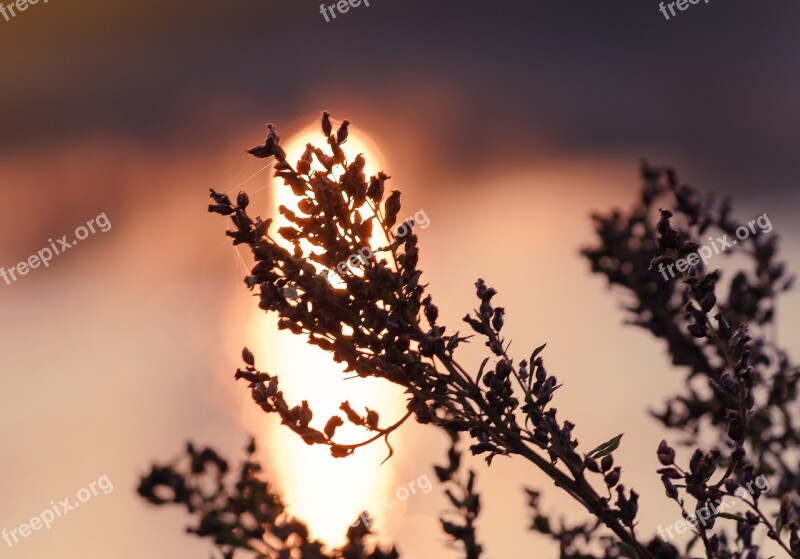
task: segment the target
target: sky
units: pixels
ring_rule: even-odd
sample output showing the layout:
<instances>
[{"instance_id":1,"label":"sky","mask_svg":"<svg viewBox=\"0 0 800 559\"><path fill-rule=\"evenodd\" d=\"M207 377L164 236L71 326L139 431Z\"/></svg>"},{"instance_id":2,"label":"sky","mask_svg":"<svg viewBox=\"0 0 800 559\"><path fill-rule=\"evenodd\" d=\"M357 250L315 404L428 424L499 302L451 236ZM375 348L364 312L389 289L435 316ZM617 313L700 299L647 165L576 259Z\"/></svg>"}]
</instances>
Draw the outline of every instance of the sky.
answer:
<instances>
[{"instance_id":1,"label":"sky","mask_svg":"<svg viewBox=\"0 0 800 559\"><path fill-rule=\"evenodd\" d=\"M263 141L267 123L274 122L286 140L316 126L322 109L353 123L352 132L403 192L404 212L426 211L431 225L420 232L421 264L445 322L455 327L473 304L473 282L481 276L496 287L507 310L507 329L521 352L548 342L547 365L565 384L558 409L575 422L587 448L625 430L618 460L628 464L628 483L650 498L642 507L643 528L674 522L661 497L652 441L660 431L646 413L680 388L680 375L670 370L661 344L624 325L619 296L591 275L578 250L592 242L591 212L630 207L636 197L640 159L675 166L684 179L704 190L733 196L742 221L768 212L791 268L796 271L800 244L796 215L800 169L800 40L796 31L800 5L793 1L709 0L666 20L653 0L526 2L373 0L327 22L310 0L235 0L230 2L49 0L0 23L0 266L10 267L93 221L96 232L12 284L0 283L0 529L12 529L106 475L114 489L11 547L0 541L0 556L29 559L52 555L71 559L209 556L209 545L183 533L188 519L179 512L149 508L134 493L136 482L153 461L169 461L189 439L238 455L252 432L257 436L270 475L321 535L365 504L431 472L431 460L442 461L447 444L442 434L414 425L402 430L396 458L381 467L381 448L360 458L341 487L352 496L344 510L324 488L348 469L320 466L317 485L302 488L282 455L300 450L249 403L245 388L232 380L242 346L258 347L263 358L301 380L312 368L291 363L311 356L277 337L243 285L242 257L226 241L223 221L206 213L208 189L249 192L264 215L274 211L276 187L263 163L244 152ZM479 533L490 557L553 552L550 546L529 533L522 486L545 487L547 505L570 516L580 513L525 464L497 461L490 469L476 462L485 505ZM433 521L446 506L437 487L384 514L378 527L409 556L453 558ZM799 297L786 295L779 314L784 344L800 343ZM360 397L397 410L398 397L376 388ZM481 347L471 347L463 359L477 368Z\"/></svg>"}]
</instances>

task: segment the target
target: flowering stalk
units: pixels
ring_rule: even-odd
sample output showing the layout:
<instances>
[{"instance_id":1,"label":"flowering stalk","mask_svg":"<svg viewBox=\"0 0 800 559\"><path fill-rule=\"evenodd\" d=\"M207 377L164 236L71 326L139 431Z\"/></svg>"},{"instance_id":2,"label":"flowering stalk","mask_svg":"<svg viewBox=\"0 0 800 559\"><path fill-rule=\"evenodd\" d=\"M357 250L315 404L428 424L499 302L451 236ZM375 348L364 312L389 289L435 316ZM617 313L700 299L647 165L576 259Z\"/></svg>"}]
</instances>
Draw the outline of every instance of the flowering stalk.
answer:
<instances>
[{"instance_id":1,"label":"flowering stalk","mask_svg":"<svg viewBox=\"0 0 800 559\"><path fill-rule=\"evenodd\" d=\"M454 357L460 345L470 338L439 324L437 308L421 282L417 236L412 232L400 238L391 233L401 207L398 190L385 196L386 173L365 178L363 155L348 162L341 147L349 134L346 120L335 134L327 112L321 121L328 152L309 144L296 165L288 162L275 127L271 125L264 145L249 150L255 157L275 157L275 172L298 198L298 214L283 206L278 209L291 225L272 231L271 221L247 215L248 196L241 192L234 203L225 195L211 191L214 202L208 210L231 218L234 228L227 233L235 245L246 244L256 261L245 281L249 289L259 289L261 309L278 314L278 327L308 338L309 343L332 353L335 361L344 364L344 371L381 378L404 387L408 396L406 416L384 427L376 410L355 411L346 401L340 406L344 416L329 417L323 427L312 426L313 413L306 401L293 406L284 399L277 376L258 370L252 352L243 350L244 367L235 376L248 382L255 402L267 413L277 413L285 424L308 444L327 445L333 457L346 457L362 446L383 438L388 446L390 434L412 416L420 423L436 425L451 433L468 433L472 440L470 451L491 461L497 455L522 457L532 462L616 535L621 550L642 558L655 557L634 535L639 496L620 485L621 468L603 469L595 463L599 458L607 465L621 437L580 456L571 421L559 421L550 403L559 385L545 370L539 346L528 359L515 364L501 335L505 311L491 302L498 293L479 279L475 286L480 308L463 319L492 352L476 373L471 373ZM335 265L373 242L374 230L389 242L378 249L357 268L343 271ZM346 444L336 439L336 429L346 421L364 429L368 436L359 443ZM598 493L590 479L608 490L616 489L619 496L616 503ZM338 289L320 276L322 271L335 273L343 284Z\"/></svg>"}]
</instances>

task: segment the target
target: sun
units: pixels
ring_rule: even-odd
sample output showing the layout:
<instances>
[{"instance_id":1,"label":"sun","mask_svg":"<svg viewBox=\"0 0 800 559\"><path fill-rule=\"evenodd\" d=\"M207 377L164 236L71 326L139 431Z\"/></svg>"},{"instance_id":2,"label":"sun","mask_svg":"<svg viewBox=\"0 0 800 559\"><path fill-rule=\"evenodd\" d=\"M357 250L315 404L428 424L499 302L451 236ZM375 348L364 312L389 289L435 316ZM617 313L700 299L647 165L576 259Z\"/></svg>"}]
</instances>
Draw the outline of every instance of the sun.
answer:
<instances>
[{"instance_id":1,"label":"sun","mask_svg":"<svg viewBox=\"0 0 800 559\"><path fill-rule=\"evenodd\" d=\"M288 429L274 423L268 427L262 444L268 448L269 471L277 476L278 485L292 514L308 523L313 536L331 545L342 545L348 527L355 522L362 511L369 511L387 495L397 477L391 461L381 465L387 454L386 446L375 444L359 449L353 456L342 459L332 459L327 448L319 445L309 446ZM297 403L306 399L315 415L312 424L321 429L330 416L341 413L339 406L345 399L358 411L367 406L380 412L382 423L388 424L400 418L404 411L404 399L398 388L375 378L346 380L342 365L334 362L331 355L307 343L304 337L277 330L276 319L260 311L253 313L250 325L262 347L255 347L260 359L263 354L270 372L278 375L281 387L288 402ZM371 140L360 130L351 127L348 140L342 147L349 162L358 154L363 154L367 162L365 172L368 177L378 172L385 161ZM281 143L284 148L289 162L296 162L309 142L326 150L328 146L318 124ZM296 198L280 179L273 179L273 216L275 229L288 224L276 209L280 204L296 211ZM337 431L337 438L348 442L366 439L364 432L346 425ZM382 519L376 518L377 528L381 529ZM301 247L308 252L310 245Z\"/></svg>"}]
</instances>

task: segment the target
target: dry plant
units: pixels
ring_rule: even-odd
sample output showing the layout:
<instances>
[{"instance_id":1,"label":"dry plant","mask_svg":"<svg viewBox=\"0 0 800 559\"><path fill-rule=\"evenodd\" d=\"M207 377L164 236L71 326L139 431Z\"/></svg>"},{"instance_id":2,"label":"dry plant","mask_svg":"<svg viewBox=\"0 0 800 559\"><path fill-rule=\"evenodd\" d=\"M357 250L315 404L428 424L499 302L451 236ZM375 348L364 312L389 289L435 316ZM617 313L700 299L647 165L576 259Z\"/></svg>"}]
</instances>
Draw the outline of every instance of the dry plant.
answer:
<instances>
[{"instance_id":1,"label":"dry plant","mask_svg":"<svg viewBox=\"0 0 800 559\"><path fill-rule=\"evenodd\" d=\"M710 559L764 557L755 534L762 533L790 557L800 557L797 489L800 485L796 409L798 371L773 335L776 295L792 286L776 259L777 236L756 235L735 248L753 264L734 275L725 298L719 293L723 274L694 265L678 280L665 282L654 268L696 251L702 236L715 230L731 234L736 229L729 202L704 197L680 181L672 170L642 166L642 197L630 212L595 216L599 245L583 250L594 270L628 292L629 322L642 327L665 342L675 367L686 372L686 393L671 398L664 411L652 414L691 448L689 464L677 464L674 449L665 441L653 443L666 493L683 517L723 498L763 474L777 490L766 494L754 490L743 515L720 512L706 524L694 526L691 541L681 550L637 525L640 494L622 484L622 469L613 458L622 434L588 451L579 451L575 424L558 416L552 400L561 384L545 369L542 344L523 356L512 356L503 332L505 310L493 288L477 280L475 309L463 318L468 334L444 325L421 274L417 236L412 232L399 238L393 232L401 207L399 191L386 192L388 177L383 171L367 179L363 155L348 162L341 147L348 137L348 120L334 133L329 114L323 112L322 129L327 149L308 145L298 162L288 162L275 127L270 124L266 142L250 151L255 157L276 159L275 172L298 199L297 212L279 207L289 224L276 230L271 221L248 215L249 196L241 192L235 200L212 190L209 211L231 218L231 242L249 247L255 262L244 282L259 295L261 310L278 315L278 325L330 353L346 374L379 378L404 388L408 410L397 423L384 424L374 409L357 410L342 401L340 414L317 422L307 402L287 402L276 374L258 369L256 357L246 348L236 378L247 382L255 403L311 445L325 445L333 456L345 458L367 444L384 441L391 457L390 435L410 419L446 430L452 441L446 465L434 468L455 510L441 525L468 559L477 559L483 552L475 531L481 504L473 472L462 473L459 440L467 439L470 452L490 462L499 455L529 462L587 510L586 522L570 525L555 521L542 510L538 491L527 489L533 516L532 529L558 542L561 558L687 559L701 553ZM157 504L180 503L200 518L194 534L212 537L226 558L241 550L266 558L397 557L398 553L371 545L367 527L350 528L346 547L330 551L309 538L305 524L287 517L279 497L258 475L260 468L249 455L237 479L214 451L190 448L185 463L156 467L141 481L140 494ZM488 355L477 368L458 361L459 348L473 339L484 341ZM342 273L336 265L377 240L386 240L368 259ZM347 421L366 433L357 444L339 441L336 430ZM342 283L327 281L321 273L334 273ZM719 442L710 448L702 446L709 438Z\"/></svg>"}]
</instances>

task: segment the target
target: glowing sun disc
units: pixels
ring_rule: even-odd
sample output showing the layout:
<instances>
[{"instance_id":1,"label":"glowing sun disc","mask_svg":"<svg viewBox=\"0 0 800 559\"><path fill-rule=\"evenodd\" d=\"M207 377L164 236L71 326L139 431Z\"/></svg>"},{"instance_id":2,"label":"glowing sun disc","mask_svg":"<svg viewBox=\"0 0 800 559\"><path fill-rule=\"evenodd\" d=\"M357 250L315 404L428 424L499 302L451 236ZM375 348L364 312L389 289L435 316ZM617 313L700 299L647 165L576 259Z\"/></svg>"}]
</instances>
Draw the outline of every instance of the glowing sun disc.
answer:
<instances>
[{"instance_id":1,"label":"glowing sun disc","mask_svg":"<svg viewBox=\"0 0 800 559\"><path fill-rule=\"evenodd\" d=\"M391 461L380 466L387 453L386 446L378 443L359 449L354 456L334 460L325 446L307 446L294 432L271 421L264 443L269 450L270 471L277 476L278 485L292 514L308 523L313 535L331 545L343 544L347 527L354 523L361 511L374 509L373 504L385 495L396 478ZM254 347L260 360L264 359L270 372L278 375L281 388L290 406L307 399L315 415L311 425L321 430L329 416L343 413L338 409L341 402L348 400L354 409L363 411L365 405L380 412L383 425L401 417L403 410L403 398L398 388L378 379L363 379L345 380L342 365L334 362L331 355L307 343L306 337L277 330L276 319L260 311L254 313L250 326L258 335L261 347ZM380 153L362 132L351 128L348 141L342 146L349 162L359 153L363 153L367 161L365 172L368 177L380 170ZM325 140L317 125L282 143L290 162L296 163L308 142L329 152ZM277 178L274 182L273 232L286 223L276 208L282 204L296 211L296 196ZM367 438L364 431L349 430L342 426L337 432L337 437L350 442ZM382 520L378 517L377 525L380 530Z\"/></svg>"}]
</instances>

